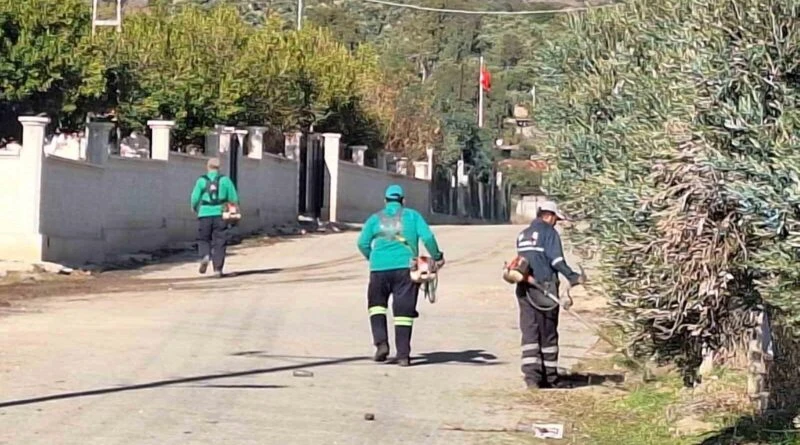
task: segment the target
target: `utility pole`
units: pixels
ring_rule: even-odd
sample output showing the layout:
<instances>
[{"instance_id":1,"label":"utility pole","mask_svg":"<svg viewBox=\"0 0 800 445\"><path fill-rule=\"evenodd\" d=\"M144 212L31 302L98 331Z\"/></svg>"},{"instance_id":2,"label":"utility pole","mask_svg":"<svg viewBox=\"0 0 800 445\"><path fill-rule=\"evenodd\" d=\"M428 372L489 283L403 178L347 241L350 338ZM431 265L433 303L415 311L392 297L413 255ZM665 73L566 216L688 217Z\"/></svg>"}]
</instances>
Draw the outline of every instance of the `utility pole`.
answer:
<instances>
[{"instance_id":1,"label":"utility pole","mask_svg":"<svg viewBox=\"0 0 800 445\"><path fill-rule=\"evenodd\" d=\"M481 128L483 127L483 112L484 102L483 81L482 83L483 77L483 56L480 56L479 75L479 86L478 84L479 92L479 99L478 122L478 127Z\"/></svg>"},{"instance_id":2,"label":"utility pole","mask_svg":"<svg viewBox=\"0 0 800 445\"><path fill-rule=\"evenodd\" d=\"M298 0L297 7L297 31L301 30L302 26L303 3L303 0Z\"/></svg>"}]
</instances>

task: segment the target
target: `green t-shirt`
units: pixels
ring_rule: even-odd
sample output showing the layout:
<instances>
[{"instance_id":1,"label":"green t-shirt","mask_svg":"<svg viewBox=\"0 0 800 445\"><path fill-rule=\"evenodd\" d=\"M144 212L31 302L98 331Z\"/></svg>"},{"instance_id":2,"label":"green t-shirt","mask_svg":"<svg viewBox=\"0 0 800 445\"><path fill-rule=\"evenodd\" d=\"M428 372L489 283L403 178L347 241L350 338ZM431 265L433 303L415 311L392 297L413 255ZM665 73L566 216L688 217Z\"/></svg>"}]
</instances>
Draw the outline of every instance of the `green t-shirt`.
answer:
<instances>
[{"instance_id":1,"label":"green t-shirt","mask_svg":"<svg viewBox=\"0 0 800 445\"><path fill-rule=\"evenodd\" d=\"M392 202L387 204L384 210L369 217L364 225L357 243L359 251L370 261L370 271L382 271L402 269L409 269L412 259L419 257L419 241L423 243L430 254L435 260L441 259L442 254L438 246L436 238L422 215L413 209L405 208L399 203Z\"/></svg>"},{"instance_id":2,"label":"green t-shirt","mask_svg":"<svg viewBox=\"0 0 800 445\"><path fill-rule=\"evenodd\" d=\"M223 204L217 205L202 204L212 200L207 190L208 179L202 176L197 180L191 195L191 204L192 208L200 218L207 217L222 216L225 203L239 204L239 199L234 184L228 177L223 175L218 182L218 200ZM204 175L213 181L220 175L215 170Z\"/></svg>"}]
</instances>

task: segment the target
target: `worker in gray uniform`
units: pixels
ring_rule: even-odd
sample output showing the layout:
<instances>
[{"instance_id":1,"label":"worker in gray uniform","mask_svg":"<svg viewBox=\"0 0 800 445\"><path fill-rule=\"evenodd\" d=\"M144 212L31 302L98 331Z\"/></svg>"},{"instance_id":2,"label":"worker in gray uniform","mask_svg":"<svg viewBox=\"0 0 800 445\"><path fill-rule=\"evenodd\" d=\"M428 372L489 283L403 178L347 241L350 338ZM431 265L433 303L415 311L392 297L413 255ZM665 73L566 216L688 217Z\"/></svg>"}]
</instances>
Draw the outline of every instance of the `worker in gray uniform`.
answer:
<instances>
[{"instance_id":1,"label":"worker in gray uniform","mask_svg":"<svg viewBox=\"0 0 800 445\"><path fill-rule=\"evenodd\" d=\"M520 311L520 328L522 332L522 369L528 388L570 388L569 383L560 379L557 371L559 351L558 319L561 305L550 298L540 289L529 282L524 281L517 284L516 290ZM518 235L516 242L517 253L528 262L530 269L528 275L539 286L555 296L559 296L559 272L566 277L571 286L585 283L585 276L572 270L565 261L561 239L555 228L558 221L566 219L553 201L547 201L540 204L536 219ZM565 305L569 304L570 299L561 299L561 303Z\"/></svg>"}]
</instances>

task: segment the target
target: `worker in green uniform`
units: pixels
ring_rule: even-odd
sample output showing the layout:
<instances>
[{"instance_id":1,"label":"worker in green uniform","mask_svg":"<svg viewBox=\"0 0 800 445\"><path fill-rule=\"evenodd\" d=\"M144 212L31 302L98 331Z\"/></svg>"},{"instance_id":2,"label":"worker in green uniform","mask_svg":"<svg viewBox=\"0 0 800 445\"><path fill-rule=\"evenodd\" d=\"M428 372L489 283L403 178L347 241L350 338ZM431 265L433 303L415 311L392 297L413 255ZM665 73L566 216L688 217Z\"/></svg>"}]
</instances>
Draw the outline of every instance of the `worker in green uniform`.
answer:
<instances>
[{"instance_id":1,"label":"worker in green uniform","mask_svg":"<svg viewBox=\"0 0 800 445\"><path fill-rule=\"evenodd\" d=\"M397 365L410 366L410 346L413 322L418 316L416 309L419 287L411 278L411 264L419 255L419 243L422 242L433 260L443 264L444 255L440 250L435 237L428 224L420 213L410 208L404 207L404 190L398 185L391 185L385 191L385 208L367 219L357 243L359 250L365 258L369 260L370 272L367 300L373 341L376 348L374 359L378 362L385 362L390 352L386 318L390 294L393 299L392 309L394 317Z\"/></svg>"},{"instance_id":2,"label":"worker in green uniform","mask_svg":"<svg viewBox=\"0 0 800 445\"><path fill-rule=\"evenodd\" d=\"M220 174L220 160L212 157L207 164L207 173L198 178L191 195L191 205L198 217L198 249L201 260L199 270L200 274L206 274L209 262L212 263L215 276L219 278L223 277L223 269L225 261L228 232L228 224L222 216L228 203L238 205L239 201L236 189L230 178Z\"/></svg>"}]
</instances>

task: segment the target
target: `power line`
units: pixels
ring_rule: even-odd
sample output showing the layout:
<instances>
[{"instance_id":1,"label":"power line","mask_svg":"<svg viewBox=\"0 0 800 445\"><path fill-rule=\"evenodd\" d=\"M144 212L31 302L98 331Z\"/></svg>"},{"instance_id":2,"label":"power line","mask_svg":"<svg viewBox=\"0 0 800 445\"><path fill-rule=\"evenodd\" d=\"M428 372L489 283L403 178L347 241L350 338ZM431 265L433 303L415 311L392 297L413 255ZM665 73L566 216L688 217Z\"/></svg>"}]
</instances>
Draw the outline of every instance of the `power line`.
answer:
<instances>
[{"instance_id":1,"label":"power line","mask_svg":"<svg viewBox=\"0 0 800 445\"><path fill-rule=\"evenodd\" d=\"M622 5L625 3L615 3L585 7L576 7L548 10L511 11L485 11L465 10L427 7L423 6L393 2L384 0L361 0L365 2L416 10L444 13L479 15L534 15L577 12Z\"/></svg>"},{"instance_id":2,"label":"power line","mask_svg":"<svg viewBox=\"0 0 800 445\"><path fill-rule=\"evenodd\" d=\"M489 11L467 10L440 8L436 8L404 3L400 3L384 0L355 0L381 5L432 12L462 14L481 15L536 15L562 13L577 12L624 5L626 3L620 2L616 2L598 5L579 7L573 7L557 9L541 10L511 11ZM263 7L287 5L295 5L297 0L230 0L219 3L225 5L239 6L250 5ZM188 6L193 4L186 1L180 1L167 6L171 7ZM150 9L154 6L146 6L138 9Z\"/></svg>"}]
</instances>

